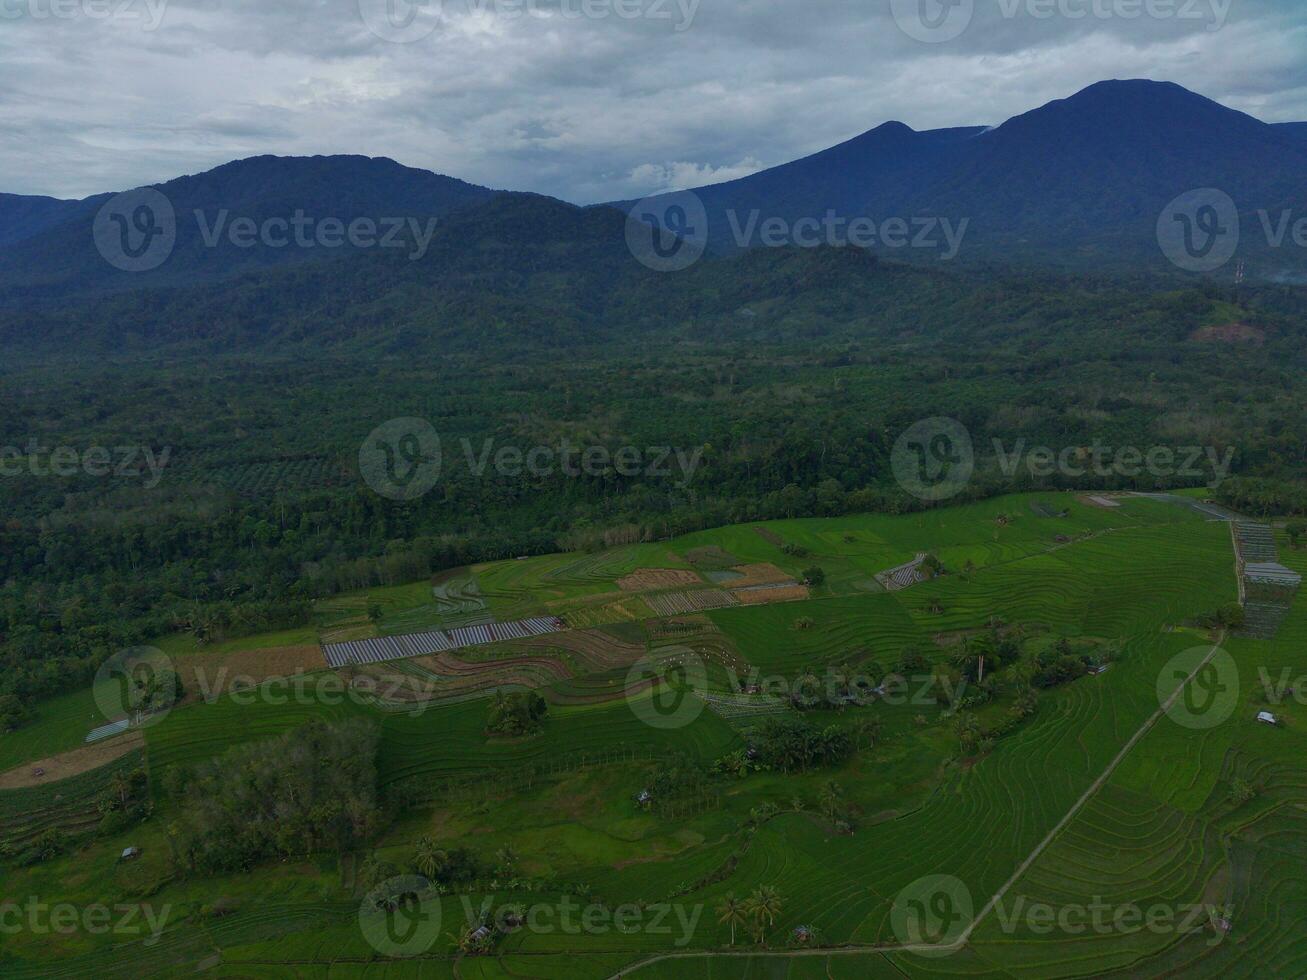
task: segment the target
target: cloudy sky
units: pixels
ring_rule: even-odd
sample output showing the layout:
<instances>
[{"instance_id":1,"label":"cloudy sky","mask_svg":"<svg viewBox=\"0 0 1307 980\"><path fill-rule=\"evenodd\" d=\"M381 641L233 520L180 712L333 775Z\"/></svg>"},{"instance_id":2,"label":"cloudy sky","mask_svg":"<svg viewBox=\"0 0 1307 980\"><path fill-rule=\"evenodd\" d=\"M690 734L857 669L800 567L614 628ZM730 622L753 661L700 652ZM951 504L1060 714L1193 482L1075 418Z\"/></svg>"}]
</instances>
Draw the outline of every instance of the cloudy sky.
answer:
<instances>
[{"instance_id":1,"label":"cloudy sky","mask_svg":"<svg viewBox=\"0 0 1307 980\"><path fill-rule=\"evenodd\" d=\"M254 154L358 153L382 156L495 187L542 192L583 204L732 178L819 150L894 118L918 128L998 122L1105 78L1166 78L1271 122L1307 120L1307 5L1300 0L942 0L785 0L300 0L0 0L0 191L73 197L165 180Z\"/></svg>"}]
</instances>

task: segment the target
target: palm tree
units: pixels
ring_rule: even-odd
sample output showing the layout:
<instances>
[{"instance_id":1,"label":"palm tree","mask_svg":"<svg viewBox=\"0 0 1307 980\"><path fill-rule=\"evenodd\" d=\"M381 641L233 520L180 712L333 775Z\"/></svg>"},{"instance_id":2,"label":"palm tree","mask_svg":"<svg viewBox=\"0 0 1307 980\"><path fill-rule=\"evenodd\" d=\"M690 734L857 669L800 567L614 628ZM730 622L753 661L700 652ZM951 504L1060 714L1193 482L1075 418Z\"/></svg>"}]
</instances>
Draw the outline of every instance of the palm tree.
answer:
<instances>
[{"instance_id":1,"label":"palm tree","mask_svg":"<svg viewBox=\"0 0 1307 980\"><path fill-rule=\"evenodd\" d=\"M960 714L954 726L959 742L961 751L965 754L973 752L981 736L981 731L979 723L974 714L968 713Z\"/></svg>"},{"instance_id":2,"label":"palm tree","mask_svg":"<svg viewBox=\"0 0 1307 980\"><path fill-rule=\"evenodd\" d=\"M869 718L860 722L857 729L860 742L872 748L880 738L883 731L883 721L879 718Z\"/></svg>"},{"instance_id":3,"label":"palm tree","mask_svg":"<svg viewBox=\"0 0 1307 980\"><path fill-rule=\"evenodd\" d=\"M833 820L838 813L843 793L841 787L833 780L827 780L820 793L819 802L823 812L828 818Z\"/></svg>"},{"instance_id":4,"label":"palm tree","mask_svg":"<svg viewBox=\"0 0 1307 980\"><path fill-rule=\"evenodd\" d=\"M781 912L782 904L780 896L776 889L770 886L760 886L750 897L748 901L748 912L755 922L755 928L760 942L765 942L765 930L774 924Z\"/></svg>"},{"instance_id":5,"label":"palm tree","mask_svg":"<svg viewBox=\"0 0 1307 980\"><path fill-rule=\"evenodd\" d=\"M423 836L416 845L414 855L414 865L417 871L428 879L435 879L448 863L448 853L439 847L429 836Z\"/></svg>"},{"instance_id":6,"label":"palm tree","mask_svg":"<svg viewBox=\"0 0 1307 980\"><path fill-rule=\"evenodd\" d=\"M500 873L507 874L511 873L517 861L517 856L511 847L506 846L496 851L497 869Z\"/></svg>"},{"instance_id":7,"label":"palm tree","mask_svg":"<svg viewBox=\"0 0 1307 980\"><path fill-rule=\"evenodd\" d=\"M719 924L729 926L731 931L730 945L734 946L736 934L736 926L747 924L747 914L746 903L738 901L733 892L725 896L716 908Z\"/></svg>"},{"instance_id":8,"label":"palm tree","mask_svg":"<svg viewBox=\"0 0 1307 980\"><path fill-rule=\"evenodd\" d=\"M851 693L851 688L854 676L854 670L846 663L834 668L831 678L834 683L836 694L842 698ZM841 712L846 707L842 699L839 706Z\"/></svg>"},{"instance_id":9,"label":"palm tree","mask_svg":"<svg viewBox=\"0 0 1307 980\"><path fill-rule=\"evenodd\" d=\"M128 798L131 792L131 783L127 776L120 770L115 772L110 782L110 788L112 793L118 797L121 807L126 808Z\"/></svg>"}]
</instances>

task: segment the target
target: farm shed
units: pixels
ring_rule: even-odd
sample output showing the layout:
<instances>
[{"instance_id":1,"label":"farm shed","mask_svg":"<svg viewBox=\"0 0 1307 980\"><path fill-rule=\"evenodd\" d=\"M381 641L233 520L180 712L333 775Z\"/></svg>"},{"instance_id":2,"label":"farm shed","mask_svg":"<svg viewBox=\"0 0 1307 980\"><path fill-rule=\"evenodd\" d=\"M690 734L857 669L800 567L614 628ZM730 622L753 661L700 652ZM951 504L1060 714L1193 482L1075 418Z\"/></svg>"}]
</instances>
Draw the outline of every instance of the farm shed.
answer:
<instances>
[{"instance_id":1,"label":"farm shed","mask_svg":"<svg viewBox=\"0 0 1307 980\"><path fill-rule=\"evenodd\" d=\"M140 848L136 847L128 847L122 851L120 859L124 861L133 860L140 856L141 852Z\"/></svg>"},{"instance_id":2,"label":"farm shed","mask_svg":"<svg viewBox=\"0 0 1307 980\"><path fill-rule=\"evenodd\" d=\"M1257 720L1260 722L1272 725L1278 724L1278 721L1276 717L1273 713L1267 711L1263 711L1258 713Z\"/></svg>"}]
</instances>

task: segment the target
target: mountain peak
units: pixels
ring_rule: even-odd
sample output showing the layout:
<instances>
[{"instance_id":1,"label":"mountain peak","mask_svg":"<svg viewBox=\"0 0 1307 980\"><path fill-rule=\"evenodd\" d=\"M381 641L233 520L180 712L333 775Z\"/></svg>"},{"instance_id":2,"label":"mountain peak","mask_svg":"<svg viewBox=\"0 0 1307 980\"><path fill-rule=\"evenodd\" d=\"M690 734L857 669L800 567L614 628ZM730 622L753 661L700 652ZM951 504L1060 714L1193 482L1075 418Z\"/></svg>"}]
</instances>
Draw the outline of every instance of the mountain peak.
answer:
<instances>
[{"instance_id":1,"label":"mountain peak","mask_svg":"<svg viewBox=\"0 0 1307 980\"><path fill-rule=\"evenodd\" d=\"M1067 98L1056 100L1007 121L993 132L999 138L1038 139L1044 146L1054 146L1069 140L1142 141L1149 145L1161 140L1197 141L1195 146L1206 142L1217 130L1232 135L1251 136L1254 130L1266 131L1267 124L1173 83L1142 79L1100 81Z\"/></svg>"}]
</instances>

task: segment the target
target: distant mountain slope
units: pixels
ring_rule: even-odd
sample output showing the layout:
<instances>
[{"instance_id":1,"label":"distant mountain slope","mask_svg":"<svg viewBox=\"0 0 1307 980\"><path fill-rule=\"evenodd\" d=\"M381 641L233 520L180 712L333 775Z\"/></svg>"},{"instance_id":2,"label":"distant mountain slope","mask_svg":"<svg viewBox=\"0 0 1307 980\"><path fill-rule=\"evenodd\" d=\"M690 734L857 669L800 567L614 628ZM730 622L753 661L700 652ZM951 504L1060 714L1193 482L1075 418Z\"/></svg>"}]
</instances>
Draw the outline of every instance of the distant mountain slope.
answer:
<instances>
[{"instance_id":1,"label":"distant mountain slope","mask_svg":"<svg viewBox=\"0 0 1307 980\"><path fill-rule=\"evenodd\" d=\"M1155 229L1162 210L1180 194L1209 186L1228 192L1243 212L1246 250L1263 256L1267 266L1307 264L1307 256L1285 252L1269 257L1255 211L1307 207L1307 126L1267 124L1170 83L1139 80L1104 82L993 127L917 132L900 123L889 123L822 153L724 184L694 189L708 211L711 247L725 251L759 244L759 234L742 240L738 232L750 214L786 219L820 218L832 211L842 218L942 218L968 222L964 253L972 258L1108 265L1145 258L1161 261ZM915 257L911 248L901 249L902 258Z\"/></svg>"},{"instance_id":2,"label":"distant mountain slope","mask_svg":"<svg viewBox=\"0 0 1307 980\"><path fill-rule=\"evenodd\" d=\"M294 266L253 271L226 281L89 296L49 309L0 310L0 350L84 358L157 355L164 352L254 350L292 352L298 348L434 356L453 351L486 350L505 360L649 336L726 337L767 331L793 339L798 331L819 332L886 308L890 293L901 312L943 302L945 291L955 298L969 288L944 271L882 263L859 250L761 249L730 258L710 257L674 280L638 263L626 247L624 214L613 208L582 208L537 195L505 194L451 216L441 225L421 258L376 251ZM913 318L904 312L894 322L908 329Z\"/></svg>"},{"instance_id":3,"label":"distant mountain slope","mask_svg":"<svg viewBox=\"0 0 1307 980\"><path fill-rule=\"evenodd\" d=\"M48 197L19 195L0 193L0 248L32 237L71 218L78 213L96 207L110 195L105 195L85 200L61 200Z\"/></svg>"},{"instance_id":4,"label":"distant mountain slope","mask_svg":"<svg viewBox=\"0 0 1307 980\"><path fill-rule=\"evenodd\" d=\"M23 203L47 199L18 199L8 210L15 223L11 228L0 201L0 292L12 298L56 298L66 293L173 285L225 279L247 271L279 265L334 258L351 248L347 235L337 231L362 218L379 223L373 240L379 244L390 228L389 218L404 222L395 244L425 235L429 220L489 200L496 192L467 182L402 165L388 159L353 156L284 157L262 156L230 163L205 173L178 178L155 187L166 199L176 217L176 241L165 262L147 272L127 273L113 267L97 249L93 226L101 205L114 195L104 195L81 202ZM296 217L302 218L300 237L315 244L299 248L294 243ZM264 245L266 227L274 243L289 237L292 245ZM244 235L251 227L257 244L246 246Z\"/></svg>"},{"instance_id":5,"label":"distant mountain slope","mask_svg":"<svg viewBox=\"0 0 1307 980\"><path fill-rule=\"evenodd\" d=\"M710 211L727 207L764 209L767 216L794 217L823 213L829 207L843 214L866 213L876 203L894 200L915 192L923 174L967 153L964 145L988 130L981 126L918 132L894 120L836 146L801 159L747 177L695 189ZM614 205L629 208L634 200Z\"/></svg>"},{"instance_id":6,"label":"distant mountain slope","mask_svg":"<svg viewBox=\"0 0 1307 980\"><path fill-rule=\"evenodd\" d=\"M1268 125L1168 82L1106 81L996 125L918 132L892 121L831 148L750 176L696 190L707 212L711 247L722 254L765 243L769 219L781 219L780 243L795 243L794 225L807 218L803 243L847 243L850 218L875 220L874 248L905 260L936 261L955 253L963 260L1115 271L1143 266L1172 273L1156 242L1159 216L1174 199L1196 188L1218 187L1238 203L1243 234L1239 252L1253 277L1296 283L1307 270L1307 252L1286 235L1284 247L1270 249L1260 213L1307 218L1307 123ZM564 292L606 288L597 270L610 270L623 246L620 220L603 247L576 233L590 221L609 222L633 205L622 201L605 216L527 195L500 192L383 159L349 156L293 158L263 155L153 187L176 220L176 243L161 235L152 210L107 194L77 202L0 194L0 307L49 305L99 294L215 283L282 266L438 251L444 264L374 262L387 275L450 275L512 277L499 263L516 235L511 221L529 221L533 251L514 252L523 278L547 268ZM159 241L158 262L127 272L111 253L139 241ZM373 229L370 241L350 243L347 228ZM899 242L888 241L894 218Z\"/></svg>"}]
</instances>

